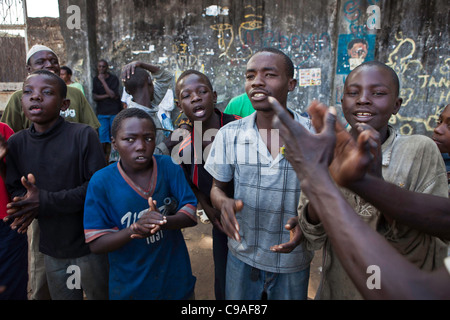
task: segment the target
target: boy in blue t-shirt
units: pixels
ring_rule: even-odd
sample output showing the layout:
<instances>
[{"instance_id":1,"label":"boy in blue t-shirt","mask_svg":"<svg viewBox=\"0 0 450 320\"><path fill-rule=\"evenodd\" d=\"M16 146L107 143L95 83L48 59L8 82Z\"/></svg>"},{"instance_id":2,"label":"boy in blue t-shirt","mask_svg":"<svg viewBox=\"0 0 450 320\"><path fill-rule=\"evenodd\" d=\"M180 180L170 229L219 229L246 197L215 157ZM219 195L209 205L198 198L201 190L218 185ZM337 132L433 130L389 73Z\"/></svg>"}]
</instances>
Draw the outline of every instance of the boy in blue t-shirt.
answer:
<instances>
[{"instance_id":1,"label":"boy in blue t-shirt","mask_svg":"<svg viewBox=\"0 0 450 320\"><path fill-rule=\"evenodd\" d=\"M85 204L85 236L92 252L108 252L110 265L109 284L110 299L191 299L194 293L195 279L192 273L188 251L180 229L197 225L196 211L197 201L188 183L180 166L176 165L169 156L154 155L156 130L153 121L147 113L139 109L132 108L121 111L116 117L112 126L112 143L120 155L120 161L96 172L89 183ZM174 214L168 213L162 207L166 198L176 199L178 205Z\"/></svg>"}]
</instances>

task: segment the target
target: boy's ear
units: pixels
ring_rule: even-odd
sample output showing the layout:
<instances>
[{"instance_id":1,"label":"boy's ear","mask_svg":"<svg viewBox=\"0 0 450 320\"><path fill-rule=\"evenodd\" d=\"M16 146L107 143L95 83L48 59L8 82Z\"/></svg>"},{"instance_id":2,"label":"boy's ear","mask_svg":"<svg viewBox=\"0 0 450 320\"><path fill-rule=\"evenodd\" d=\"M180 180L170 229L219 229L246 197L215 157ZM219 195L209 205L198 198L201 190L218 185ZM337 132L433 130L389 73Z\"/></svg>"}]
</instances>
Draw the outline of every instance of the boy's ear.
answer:
<instances>
[{"instance_id":1,"label":"boy's ear","mask_svg":"<svg viewBox=\"0 0 450 320\"><path fill-rule=\"evenodd\" d=\"M214 104L217 104L217 99L218 95L217 97L217 92L215 91L213 91L213 100Z\"/></svg>"},{"instance_id":2,"label":"boy's ear","mask_svg":"<svg viewBox=\"0 0 450 320\"><path fill-rule=\"evenodd\" d=\"M183 112L183 110L180 103L179 103L178 99L176 99L174 100L175 104L180 111L181 112Z\"/></svg>"},{"instance_id":3,"label":"boy's ear","mask_svg":"<svg viewBox=\"0 0 450 320\"><path fill-rule=\"evenodd\" d=\"M71 101L69 100L71 99L64 99L61 106L60 110L62 111L66 111L70 106Z\"/></svg>"},{"instance_id":4,"label":"boy's ear","mask_svg":"<svg viewBox=\"0 0 450 320\"><path fill-rule=\"evenodd\" d=\"M392 114L395 115L397 114L401 106L403 99L399 97L398 97L395 102L394 109Z\"/></svg>"},{"instance_id":5,"label":"boy's ear","mask_svg":"<svg viewBox=\"0 0 450 320\"><path fill-rule=\"evenodd\" d=\"M117 151L116 144L115 146L116 142L116 141L114 137L112 136L110 137L111 143L111 144Z\"/></svg>"},{"instance_id":6,"label":"boy's ear","mask_svg":"<svg viewBox=\"0 0 450 320\"><path fill-rule=\"evenodd\" d=\"M297 84L297 80L295 79L290 79L288 85L289 92L293 91L296 88Z\"/></svg>"}]
</instances>

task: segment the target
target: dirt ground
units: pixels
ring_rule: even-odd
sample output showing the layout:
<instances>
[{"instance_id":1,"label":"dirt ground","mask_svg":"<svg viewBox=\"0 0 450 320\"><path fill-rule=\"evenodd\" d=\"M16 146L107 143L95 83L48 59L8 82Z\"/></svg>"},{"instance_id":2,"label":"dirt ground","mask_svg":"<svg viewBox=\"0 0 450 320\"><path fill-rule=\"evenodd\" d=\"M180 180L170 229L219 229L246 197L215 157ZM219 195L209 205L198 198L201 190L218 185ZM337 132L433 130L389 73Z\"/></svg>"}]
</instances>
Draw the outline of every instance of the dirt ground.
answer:
<instances>
[{"instance_id":1,"label":"dirt ground","mask_svg":"<svg viewBox=\"0 0 450 320\"><path fill-rule=\"evenodd\" d=\"M184 237L189 251L193 272L197 279L195 291L196 300L215 300L214 291L214 267L212 251L212 225L203 223L199 220L198 225L194 227L185 229L183 231ZM313 300L320 280L320 273L319 268L321 265L322 253L317 251L311 265L308 298Z\"/></svg>"},{"instance_id":2,"label":"dirt ground","mask_svg":"<svg viewBox=\"0 0 450 320\"><path fill-rule=\"evenodd\" d=\"M197 226L190 228L183 229L183 234L189 251L193 272L197 279L195 290L195 296L196 300L215 300L214 289L214 266L212 250L212 225L202 223L199 218ZM316 253L311 265L309 286L308 295L308 299L313 299L318 286L319 285L320 277L319 267L321 266L321 259L322 255L321 251ZM31 292L29 287L29 297Z\"/></svg>"}]
</instances>

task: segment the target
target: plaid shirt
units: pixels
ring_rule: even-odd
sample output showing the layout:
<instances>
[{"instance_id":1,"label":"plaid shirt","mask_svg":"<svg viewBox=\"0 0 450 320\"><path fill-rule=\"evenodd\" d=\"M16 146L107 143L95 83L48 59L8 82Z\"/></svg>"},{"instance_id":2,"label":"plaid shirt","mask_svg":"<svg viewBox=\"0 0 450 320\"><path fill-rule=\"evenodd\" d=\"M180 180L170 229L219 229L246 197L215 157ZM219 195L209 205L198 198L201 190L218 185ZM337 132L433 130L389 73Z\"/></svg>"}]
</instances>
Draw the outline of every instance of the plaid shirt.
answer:
<instances>
[{"instance_id":1,"label":"plaid shirt","mask_svg":"<svg viewBox=\"0 0 450 320\"><path fill-rule=\"evenodd\" d=\"M244 209L236 214L240 229L241 243L229 238L228 245L231 252L238 258L249 265L265 271L279 273L290 273L300 271L309 266L313 256L313 252L307 250L303 243L289 254L274 253L270 250L270 246L288 242L290 237L289 233L284 227L289 218L297 216L297 209L300 193L300 183L293 168L281 153L274 159L261 138L261 134L268 134L264 130L258 131L256 123L257 112L247 117L230 123L219 130L212 145L211 150L204 168L217 180L224 182L234 181L234 199L241 199L244 203ZM312 131L310 120L290 110L294 116L295 120ZM272 145L278 140L278 136L273 136ZM272 130L272 135L277 131Z\"/></svg>"}]
</instances>

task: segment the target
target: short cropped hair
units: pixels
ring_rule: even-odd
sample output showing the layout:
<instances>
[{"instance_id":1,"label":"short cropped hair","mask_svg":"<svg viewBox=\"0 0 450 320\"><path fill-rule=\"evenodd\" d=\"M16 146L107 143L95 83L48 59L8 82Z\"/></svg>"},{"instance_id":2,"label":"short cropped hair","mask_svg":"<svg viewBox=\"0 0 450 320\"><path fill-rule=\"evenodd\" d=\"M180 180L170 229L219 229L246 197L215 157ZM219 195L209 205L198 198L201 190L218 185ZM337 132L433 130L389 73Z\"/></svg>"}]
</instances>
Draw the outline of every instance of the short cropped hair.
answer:
<instances>
[{"instance_id":1,"label":"short cropped hair","mask_svg":"<svg viewBox=\"0 0 450 320\"><path fill-rule=\"evenodd\" d=\"M156 133L156 126L153 120L150 115L146 112L138 108L128 108L119 112L114 119L111 128L111 135L115 138L120 128L122 121L129 118L148 119L152 124Z\"/></svg>"},{"instance_id":2,"label":"short cropped hair","mask_svg":"<svg viewBox=\"0 0 450 320\"><path fill-rule=\"evenodd\" d=\"M107 63L106 64L109 68L109 65L108 61L104 59L100 59L97 64L101 62Z\"/></svg>"},{"instance_id":3,"label":"short cropped hair","mask_svg":"<svg viewBox=\"0 0 450 320\"><path fill-rule=\"evenodd\" d=\"M129 79L126 79L123 83L124 86L127 92L131 95L135 94L137 90L138 89L142 87L143 87L144 83L147 82L150 75L149 74L145 69L138 67L136 68L135 69L134 74L131 74Z\"/></svg>"},{"instance_id":4,"label":"short cropped hair","mask_svg":"<svg viewBox=\"0 0 450 320\"><path fill-rule=\"evenodd\" d=\"M354 69L353 68L352 72L360 68L367 67L377 67L382 68L388 71L390 74L393 81L396 86L395 91L397 96L399 96L400 92L400 82L397 74L392 68L385 64L379 61L374 60L372 61L368 61L363 63L359 65Z\"/></svg>"},{"instance_id":5,"label":"short cropped hair","mask_svg":"<svg viewBox=\"0 0 450 320\"><path fill-rule=\"evenodd\" d=\"M58 83L59 88L58 90L62 98L66 98L67 94L67 86L63 80L59 76L54 73L44 69L38 69L40 70L33 71L27 78L27 79L33 75L43 75L53 79L54 80Z\"/></svg>"},{"instance_id":6,"label":"short cropped hair","mask_svg":"<svg viewBox=\"0 0 450 320\"><path fill-rule=\"evenodd\" d=\"M289 56L288 56L282 51L278 49L270 47L266 47L257 51L254 55L258 54L259 53L267 52L279 55L284 59L285 64L286 68L286 72L289 78L294 78L294 72L295 70L294 65L292 61Z\"/></svg>"},{"instance_id":7,"label":"short cropped hair","mask_svg":"<svg viewBox=\"0 0 450 320\"><path fill-rule=\"evenodd\" d=\"M67 66L61 66L61 68L59 69L64 70L66 71L68 75L72 76L73 73L71 69Z\"/></svg>"},{"instance_id":8,"label":"short cropped hair","mask_svg":"<svg viewBox=\"0 0 450 320\"><path fill-rule=\"evenodd\" d=\"M182 79L190 75L194 74L198 76L204 80L206 84L211 90L211 91L215 91L214 90L209 78L206 75L199 71L193 69L189 69L185 71L178 77L175 88L176 91L176 95L179 99L179 90L178 86Z\"/></svg>"}]
</instances>

